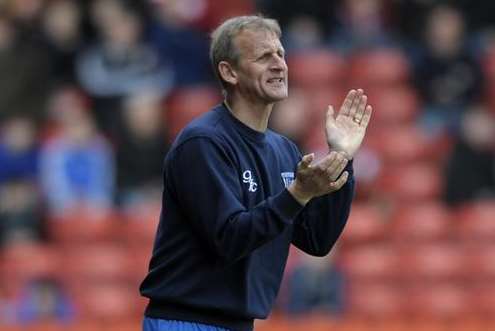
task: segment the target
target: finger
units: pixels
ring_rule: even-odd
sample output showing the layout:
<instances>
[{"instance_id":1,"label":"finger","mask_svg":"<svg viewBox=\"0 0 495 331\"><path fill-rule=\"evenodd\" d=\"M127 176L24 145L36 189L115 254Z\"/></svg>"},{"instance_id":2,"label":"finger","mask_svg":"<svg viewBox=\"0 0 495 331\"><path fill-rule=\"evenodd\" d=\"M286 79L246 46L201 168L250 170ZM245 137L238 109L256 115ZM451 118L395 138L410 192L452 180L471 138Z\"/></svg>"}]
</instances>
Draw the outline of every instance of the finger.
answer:
<instances>
[{"instance_id":1,"label":"finger","mask_svg":"<svg viewBox=\"0 0 495 331\"><path fill-rule=\"evenodd\" d=\"M332 105L329 105L327 109L326 116L326 120L328 121L331 117L333 120L334 116L334 109Z\"/></svg>"},{"instance_id":2,"label":"finger","mask_svg":"<svg viewBox=\"0 0 495 331\"><path fill-rule=\"evenodd\" d=\"M333 106L329 105L326 114L326 124L325 122L326 127L329 127L334 121L335 123L334 110Z\"/></svg>"},{"instance_id":3,"label":"finger","mask_svg":"<svg viewBox=\"0 0 495 331\"><path fill-rule=\"evenodd\" d=\"M341 174L345 167L348 161L347 160L340 152L336 162L333 163L327 170L328 177L331 181L335 181Z\"/></svg>"},{"instance_id":4,"label":"finger","mask_svg":"<svg viewBox=\"0 0 495 331\"><path fill-rule=\"evenodd\" d=\"M341 174L342 174L342 173L346 167L349 161L348 159L344 157L343 160L340 165L338 169L337 170L338 173Z\"/></svg>"},{"instance_id":5,"label":"finger","mask_svg":"<svg viewBox=\"0 0 495 331\"><path fill-rule=\"evenodd\" d=\"M320 161L318 162L317 166L320 171L321 174L326 173L327 169L335 162L339 160L337 160L338 156L338 153L334 151L332 151L327 155Z\"/></svg>"},{"instance_id":6,"label":"finger","mask_svg":"<svg viewBox=\"0 0 495 331\"><path fill-rule=\"evenodd\" d=\"M358 89L356 93L355 97L351 106L350 105L349 115L352 119L355 116L356 112L361 100L363 93L364 93L362 89Z\"/></svg>"},{"instance_id":7,"label":"finger","mask_svg":"<svg viewBox=\"0 0 495 331\"><path fill-rule=\"evenodd\" d=\"M366 128L370 120L372 113L372 106L370 105L368 105L365 110L364 113L363 117L360 124L361 126Z\"/></svg>"},{"instance_id":8,"label":"finger","mask_svg":"<svg viewBox=\"0 0 495 331\"><path fill-rule=\"evenodd\" d=\"M352 90L350 90L345 99L340 109L340 111L339 113L343 115L349 115L349 112L355 96L356 92L353 88Z\"/></svg>"},{"instance_id":9,"label":"finger","mask_svg":"<svg viewBox=\"0 0 495 331\"><path fill-rule=\"evenodd\" d=\"M365 95L364 94L361 98L360 102L355 115L354 117L356 122L359 123L361 122L364 115L367 102L367 96Z\"/></svg>"},{"instance_id":10,"label":"finger","mask_svg":"<svg viewBox=\"0 0 495 331\"><path fill-rule=\"evenodd\" d=\"M348 163L348 159L343 156L342 159L342 161L338 165L335 171L335 172L337 175L337 177L336 178L341 175Z\"/></svg>"},{"instance_id":11,"label":"finger","mask_svg":"<svg viewBox=\"0 0 495 331\"><path fill-rule=\"evenodd\" d=\"M305 169L309 167L311 163L314 159L314 153L312 153L310 154L304 155L301 161L299 162L298 167L300 169Z\"/></svg>"},{"instance_id":12,"label":"finger","mask_svg":"<svg viewBox=\"0 0 495 331\"><path fill-rule=\"evenodd\" d=\"M348 176L349 175L347 171L345 171L337 180L331 183L330 182L331 191L335 191L338 190L347 182Z\"/></svg>"},{"instance_id":13,"label":"finger","mask_svg":"<svg viewBox=\"0 0 495 331\"><path fill-rule=\"evenodd\" d=\"M352 119L354 117L360 104L363 93L364 93L362 89L357 89L352 105L350 107L349 111L349 115Z\"/></svg>"}]
</instances>

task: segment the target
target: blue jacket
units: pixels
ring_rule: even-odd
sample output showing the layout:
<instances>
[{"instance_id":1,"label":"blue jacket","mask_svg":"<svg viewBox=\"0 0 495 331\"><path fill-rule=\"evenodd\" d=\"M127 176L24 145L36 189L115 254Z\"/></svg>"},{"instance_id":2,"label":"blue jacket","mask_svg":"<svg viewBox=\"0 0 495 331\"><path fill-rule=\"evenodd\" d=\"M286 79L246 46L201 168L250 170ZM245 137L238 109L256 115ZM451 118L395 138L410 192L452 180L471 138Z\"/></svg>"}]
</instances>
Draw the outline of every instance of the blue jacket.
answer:
<instances>
[{"instance_id":1,"label":"blue jacket","mask_svg":"<svg viewBox=\"0 0 495 331\"><path fill-rule=\"evenodd\" d=\"M179 135L165 159L163 206L148 273L140 288L142 295L151 299L144 315L149 317L200 322L236 330L252 330L254 320L267 318L279 288L291 243L311 255L322 256L328 253L341 233L347 220L354 191L354 182L351 162L347 167L351 177L339 191L311 200L304 208L293 198L286 188L292 181L301 155L296 146L286 138L268 129L264 134L251 129L235 118L224 105L220 105L189 124Z\"/></svg>"}]
</instances>

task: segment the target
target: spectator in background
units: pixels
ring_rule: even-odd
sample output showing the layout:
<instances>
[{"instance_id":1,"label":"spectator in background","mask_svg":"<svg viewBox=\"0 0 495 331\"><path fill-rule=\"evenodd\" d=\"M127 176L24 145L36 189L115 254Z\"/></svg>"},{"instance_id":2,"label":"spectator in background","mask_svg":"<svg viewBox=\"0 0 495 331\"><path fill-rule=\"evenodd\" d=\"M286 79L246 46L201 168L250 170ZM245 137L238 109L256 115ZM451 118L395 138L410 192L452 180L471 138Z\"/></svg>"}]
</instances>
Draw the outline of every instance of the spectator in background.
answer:
<instances>
[{"instance_id":1,"label":"spectator in background","mask_svg":"<svg viewBox=\"0 0 495 331\"><path fill-rule=\"evenodd\" d=\"M259 0L255 1L258 11L277 18L284 30L284 35L292 24L291 22L298 21L300 17L309 17L316 20L323 30L324 35L328 34L329 30L332 30L335 24L336 17L335 19L336 8L341 1L332 1L310 0L301 1L299 0Z\"/></svg>"},{"instance_id":2,"label":"spectator in background","mask_svg":"<svg viewBox=\"0 0 495 331\"><path fill-rule=\"evenodd\" d=\"M44 50L39 44L35 42L30 34L23 34L22 30L18 26L14 24L14 20L10 17L0 12L0 115L0 120L13 114L22 114L31 116L39 120L43 119L43 105L45 100L49 79L48 64L48 59Z\"/></svg>"},{"instance_id":3,"label":"spectator in background","mask_svg":"<svg viewBox=\"0 0 495 331\"><path fill-rule=\"evenodd\" d=\"M34 124L29 118L17 115L6 120L2 126L0 134L0 184L10 180L25 180L36 181L38 166L38 148L35 141L36 131Z\"/></svg>"},{"instance_id":4,"label":"spectator in background","mask_svg":"<svg viewBox=\"0 0 495 331\"><path fill-rule=\"evenodd\" d=\"M295 16L288 24L287 32L283 37L283 42L286 47L288 52L306 51L320 48L324 46L324 38L325 40L324 32L320 23L314 18L310 16L301 15L299 16Z\"/></svg>"},{"instance_id":5,"label":"spectator in background","mask_svg":"<svg viewBox=\"0 0 495 331\"><path fill-rule=\"evenodd\" d=\"M74 305L61 285L54 279L46 277L33 280L27 283L18 297L14 299L13 307L16 320L19 324L32 324L42 322L63 322L68 323L72 321L74 317L75 311Z\"/></svg>"},{"instance_id":6,"label":"spectator in background","mask_svg":"<svg viewBox=\"0 0 495 331\"><path fill-rule=\"evenodd\" d=\"M344 309L345 287L344 275L333 262L333 257L335 253L333 252L324 257L315 257L301 253L301 259L296 266L288 278L288 299L286 307L288 313L292 315L308 314L306 313L319 312L332 315L338 315L342 313Z\"/></svg>"},{"instance_id":7,"label":"spectator in background","mask_svg":"<svg viewBox=\"0 0 495 331\"><path fill-rule=\"evenodd\" d=\"M383 0L346 0L342 2L342 7L337 18L338 23L335 31L329 40L330 46L346 54L354 53L360 51L380 47L388 47L397 46L393 38L388 31L385 25L385 11L387 9Z\"/></svg>"},{"instance_id":8,"label":"spectator in background","mask_svg":"<svg viewBox=\"0 0 495 331\"><path fill-rule=\"evenodd\" d=\"M124 208L143 203L160 200L161 188L161 177L163 158L168 149L164 124L164 117L160 95L148 93L142 93L128 97L124 103L123 120L123 127L117 143L116 155L117 161L117 177L118 201Z\"/></svg>"},{"instance_id":9,"label":"spectator in background","mask_svg":"<svg viewBox=\"0 0 495 331\"><path fill-rule=\"evenodd\" d=\"M44 143L41 153L41 179L44 192L50 212L56 214L82 209L90 214L103 215L112 205L114 189L114 175L113 152L107 141L97 130L84 99L78 91L69 87L62 87L55 91L50 102L50 114L53 118L55 128L52 136Z\"/></svg>"},{"instance_id":10,"label":"spectator in background","mask_svg":"<svg viewBox=\"0 0 495 331\"><path fill-rule=\"evenodd\" d=\"M421 123L430 134L435 135L446 130L453 131L458 130L462 115L467 106L477 101L482 89L482 72L479 64L466 47L465 32L465 22L462 13L454 7L439 5L433 9L428 16L424 38L425 42L424 53L418 62L414 71L417 88L423 98L425 105L425 110Z\"/></svg>"},{"instance_id":11,"label":"spectator in background","mask_svg":"<svg viewBox=\"0 0 495 331\"><path fill-rule=\"evenodd\" d=\"M4 11L9 13L10 17L12 17L17 23L23 27L35 27L37 23L45 1L43 0L16 0L12 1L3 1L1 5L2 5Z\"/></svg>"},{"instance_id":12,"label":"spectator in background","mask_svg":"<svg viewBox=\"0 0 495 331\"><path fill-rule=\"evenodd\" d=\"M41 27L46 45L50 55L51 63L51 71L52 79L58 82L76 83L75 66L76 55L82 43L82 34L81 27L82 15L80 5L75 0L57 0L48 2L42 16Z\"/></svg>"},{"instance_id":13,"label":"spectator in background","mask_svg":"<svg viewBox=\"0 0 495 331\"><path fill-rule=\"evenodd\" d=\"M148 33L151 41L159 51L161 62L170 63L174 71L174 85L179 86L194 85L213 82L213 76L208 57L208 36L204 33L189 26L190 20L180 1L172 0L166 0L153 2L151 9L153 16Z\"/></svg>"},{"instance_id":14,"label":"spectator in background","mask_svg":"<svg viewBox=\"0 0 495 331\"><path fill-rule=\"evenodd\" d=\"M461 130L460 135L457 139L452 153L447 163L447 167L445 175L445 188L444 197L447 203L451 205L458 205L462 203L484 198L495 198L495 119L493 115L483 109L469 109L464 116L461 126Z\"/></svg>"},{"instance_id":15,"label":"spectator in background","mask_svg":"<svg viewBox=\"0 0 495 331\"><path fill-rule=\"evenodd\" d=\"M39 151L35 141L36 135L35 127L32 121L25 117L16 116L7 120L2 127L0 142L0 244L5 244L19 240L35 240L40 237L41 221L37 182L38 168L38 157Z\"/></svg>"},{"instance_id":16,"label":"spectator in background","mask_svg":"<svg viewBox=\"0 0 495 331\"><path fill-rule=\"evenodd\" d=\"M402 39L407 39L412 41L415 43L419 42L422 38L421 31L428 13L434 5L435 0L413 0L409 1L394 1L394 8L397 14L395 22L397 23L397 27L400 32Z\"/></svg>"},{"instance_id":17,"label":"spectator in background","mask_svg":"<svg viewBox=\"0 0 495 331\"><path fill-rule=\"evenodd\" d=\"M172 71L160 63L159 58L153 47L144 40L143 32L144 22L138 8L130 1L106 0L95 0L91 7L91 19L100 38L99 42L83 51L77 62L77 75L82 86L95 100L95 114L99 125L106 132L115 133L122 98L130 94L150 90L160 91L164 96L170 88L172 83Z\"/></svg>"}]
</instances>

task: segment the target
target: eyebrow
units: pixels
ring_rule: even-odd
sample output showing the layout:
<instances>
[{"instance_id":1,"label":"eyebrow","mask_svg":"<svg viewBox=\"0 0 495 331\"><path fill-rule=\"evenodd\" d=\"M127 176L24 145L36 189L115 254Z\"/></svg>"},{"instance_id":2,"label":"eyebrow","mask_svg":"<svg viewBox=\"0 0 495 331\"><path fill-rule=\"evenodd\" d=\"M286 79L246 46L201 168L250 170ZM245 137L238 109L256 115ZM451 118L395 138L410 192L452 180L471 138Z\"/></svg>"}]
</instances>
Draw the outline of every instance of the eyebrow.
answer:
<instances>
[{"instance_id":1,"label":"eyebrow","mask_svg":"<svg viewBox=\"0 0 495 331\"><path fill-rule=\"evenodd\" d=\"M265 50L264 49L260 55L256 57L256 59L260 59L265 56L269 54L273 53L272 50L266 49ZM281 47L277 47L276 52L283 52L281 53L285 54L285 48L284 50L283 46L279 46Z\"/></svg>"}]
</instances>

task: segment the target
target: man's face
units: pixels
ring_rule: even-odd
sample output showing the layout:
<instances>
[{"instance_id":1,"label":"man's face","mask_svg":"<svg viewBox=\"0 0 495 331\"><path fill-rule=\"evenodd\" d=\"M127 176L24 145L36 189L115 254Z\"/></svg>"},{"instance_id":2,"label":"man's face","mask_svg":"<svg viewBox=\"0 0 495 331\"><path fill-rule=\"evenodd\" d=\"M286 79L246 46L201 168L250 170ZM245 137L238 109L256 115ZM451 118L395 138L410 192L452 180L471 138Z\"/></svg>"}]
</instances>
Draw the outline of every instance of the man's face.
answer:
<instances>
[{"instance_id":1,"label":"man's face","mask_svg":"<svg viewBox=\"0 0 495 331\"><path fill-rule=\"evenodd\" d=\"M265 31L254 31L245 30L238 35L235 41L240 54L239 61L234 68L238 75L237 84L236 88L240 91L241 95L254 102L273 103L288 97L288 69L284 58L285 52L278 37L273 33Z\"/></svg>"}]
</instances>

